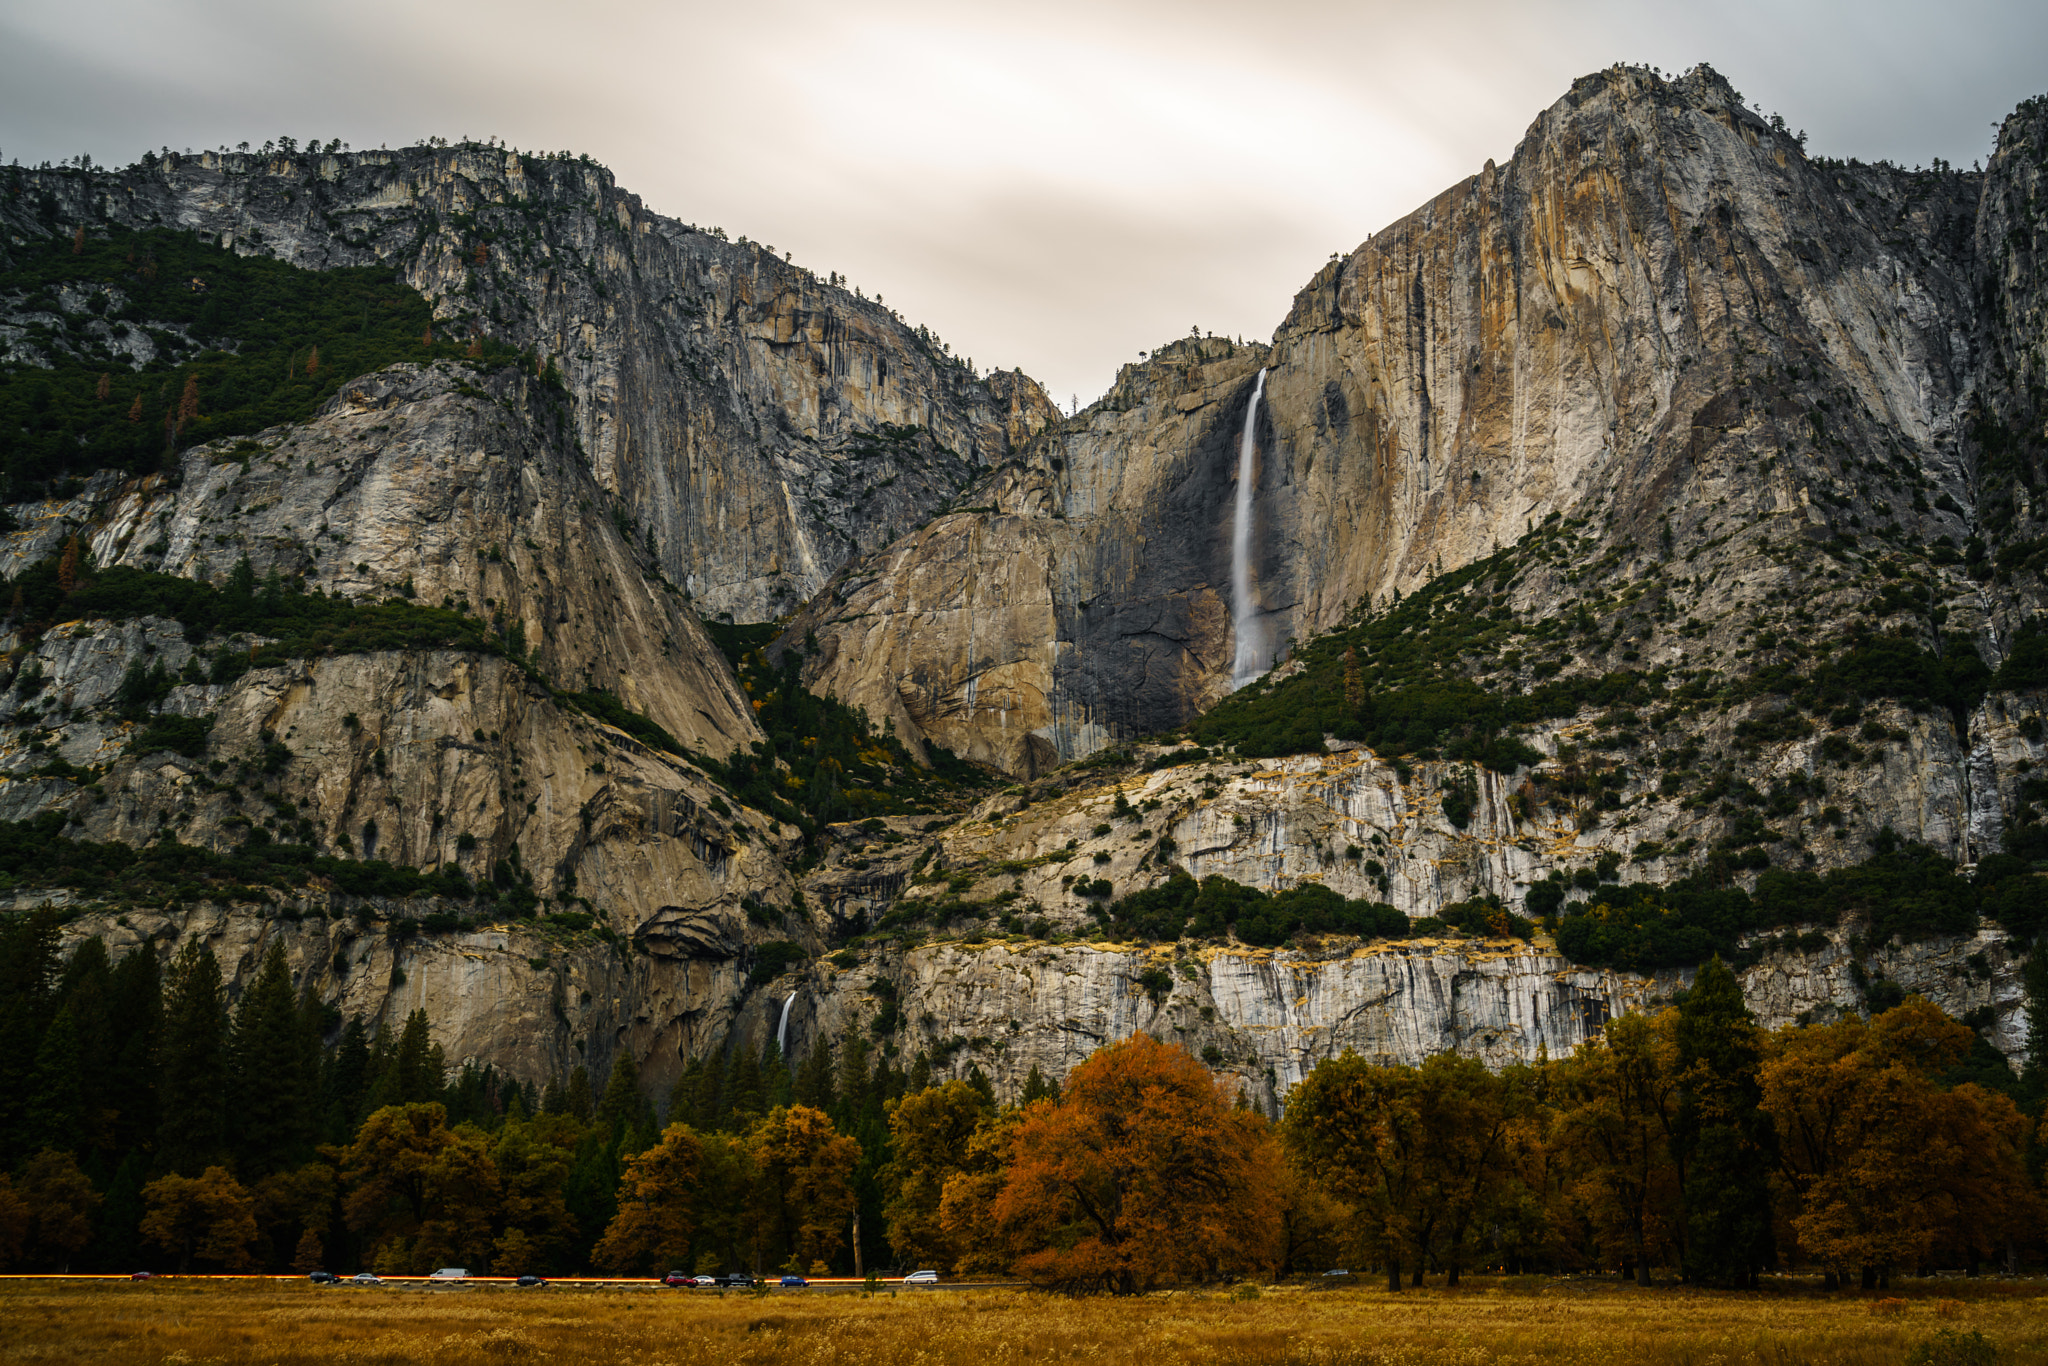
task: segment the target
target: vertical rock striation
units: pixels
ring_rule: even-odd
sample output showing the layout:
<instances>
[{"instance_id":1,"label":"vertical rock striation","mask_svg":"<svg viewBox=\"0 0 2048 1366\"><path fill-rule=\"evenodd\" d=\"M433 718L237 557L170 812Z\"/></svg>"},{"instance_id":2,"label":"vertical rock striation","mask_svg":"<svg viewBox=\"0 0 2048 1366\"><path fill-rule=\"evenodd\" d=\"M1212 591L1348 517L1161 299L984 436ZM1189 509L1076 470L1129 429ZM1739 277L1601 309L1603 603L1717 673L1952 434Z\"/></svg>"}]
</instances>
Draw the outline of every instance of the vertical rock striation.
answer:
<instances>
[{"instance_id":1,"label":"vertical rock striation","mask_svg":"<svg viewBox=\"0 0 2048 1366\"><path fill-rule=\"evenodd\" d=\"M1055 410L1036 384L1016 371L981 374L884 306L778 257L772 248L654 214L595 163L468 145L354 153L171 155L111 173L21 172L0 206L0 227L19 240L79 221L187 229L224 244L313 268L388 263L433 302L439 326L533 348L558 365L575 400L569 421L590 473L653 548L663 573L691 594L701 615L760 621L795 608L849 558L878 548L913 527L1049 423Z\"/></svg>"}]
</instances>

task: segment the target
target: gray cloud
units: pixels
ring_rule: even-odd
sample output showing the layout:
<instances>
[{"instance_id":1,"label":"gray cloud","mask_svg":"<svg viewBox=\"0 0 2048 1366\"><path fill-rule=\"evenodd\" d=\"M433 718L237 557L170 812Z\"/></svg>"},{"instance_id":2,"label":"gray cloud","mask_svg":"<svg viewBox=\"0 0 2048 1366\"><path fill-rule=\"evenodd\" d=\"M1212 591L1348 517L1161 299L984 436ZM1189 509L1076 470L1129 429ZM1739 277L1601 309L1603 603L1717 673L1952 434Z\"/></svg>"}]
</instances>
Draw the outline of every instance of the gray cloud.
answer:
<instances>
[{"instance_id":1,"label":"gray cloud","mask_svg":"<svg viewBox=\"0 0 2048 1366\"><path fill-rule=\"evenodd\" d=\"M2011 0L1926 4L1735 0L1715 6L1559 0L1233 5L1193 0L988 7L882 0L857 9L805 0L749 5L367 0L345 7L241 0L20 0L0 13L0 152L30 162L86 152L118 164L154 147L339 136L359 147L493 133L523 148L590 151L658 211L774 243L816 270L839 270L986 365L1022 366L1060 396L1099 394L1119 364L1196 324L1220 333L1266 336L1328 252L1346 249L1492 158L1505 159L1534 116L1577 76L1620 59L1680 70L1704 59L1830 154L1968 164L1989 149L1993 121L2048 85L2048 6Z\"/></svg>"}]
</instances>

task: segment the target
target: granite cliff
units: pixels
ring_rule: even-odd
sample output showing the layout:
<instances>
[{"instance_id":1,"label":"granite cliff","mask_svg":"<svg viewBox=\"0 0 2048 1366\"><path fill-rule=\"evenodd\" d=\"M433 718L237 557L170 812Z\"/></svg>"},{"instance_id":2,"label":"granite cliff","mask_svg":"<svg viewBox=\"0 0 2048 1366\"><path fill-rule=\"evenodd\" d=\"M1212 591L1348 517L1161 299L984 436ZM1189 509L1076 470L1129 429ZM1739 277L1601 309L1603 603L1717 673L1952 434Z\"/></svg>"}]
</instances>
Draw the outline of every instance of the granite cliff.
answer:
<instances>
[{"instance_id":1,"label":"granite cliff","mask_svg":"<svg viewBox=\"0 0 2048 1366\"><path fill-rule=\"evenodd\" d=\"M1064 420L1025 376L977 371L884 307L750 243L652 214L594 164L475 145L383 152L165 155L120 172L14 172L0 201L0 255L72 233L169 226L315 270L382 262L428 299L437 329L517 347L520 362L408 361L351 380L307 419L189 448L150 473L103 472L11 506L6 575L144 573L231 587L236 574L353 607L436 605L467 623L462 641L279 652L262 631L209 637L160 612L13 614L0 716L0 817L93 845L237 852L285 842L328 871L253 888L218 878L146 896L85 880L12 879L7 904L64 906L69 940L209 944L238 982L278 940L306 990L377 1022L425 1008L451 1060L487 1060L537 1081L632 1050L655 1089L708 1049L763 1045L787 1004L791 1052L861 1029L947 1073L979 1064L1005 1092L1138 1028L1182 1040L1269 1104L1319 1058L1347 1048L1410 1061L1446 1046L1495 1062L1570 1049L1610 1014L1668 1000L1690 972L1575 965L1549 934L1139 942L1115 930L1105 901L1189 872L1272 891L1313 885L1423 919L1486 899L1511 915L1541 886L1604 896L1621 868L1648 883L1854 866L1887 830L1965 864L2038 846L2044 672L2026 661L2040 586L2042 291L2035 190L2048 130L2038 101L2010 118L1984 171L1822 162L1705 68L1675 80L1621 67L1580 80L1516 150L1316 274L1269 343L1183 338L1125 369L1098 404ZM1740 942L1743 985L1767 1024L1863 1007L1871 980L1927 993L2013 1057L2031 1044L2022 939L1994 925L1890 941L1849 917L1775 925ZM941 745L1017 785L914 815L811 822L741 802L726 763L763 753L777 662L920 752ZM1361 666L1395 692L1394 645L1458 631L1430 668L1482 700L1561 698L1512 722L1512 747L1459 753L1444 736L1326 731L1314 686ZM0 297L5 363L19 374L90 354L141 367L198 353L174 327L116 328L66 292ZM1259 374L1251 577L1276 669L1232 693L1231 521L1238 448ZM1941 688L1827 689L1879 637ZM774 620L788 629L763 653L703 625ZM1144 740L1192 724L1208 751L1192 758ZM1290 711L1308 745L1263 738ZM778 800L794 775L762 760Z\"/></svg>"},{"instance_id":2,"label":"granite cliff","mask_svg":"<svg viewBox=\"0 0 2048 1366\"><path fill-rule=\"evenodd\" d=\"M1523 539L1556 514L1580 533L1564 561L1521 577L1508 606L1536 619L1591 597L1581 571L1598 563L1609 582L1668 566L1660 611L1599 612L1606 648L1578 662L1674 665L1733 656L1744 626L1789 595L1818 619L1846 618L1869 595L1829 579L1819 548L1837 534L1888 525L1905 549L1979 534L1980 446L1968 438L1989 336L2025 352L2035 274L2008 247L1996 280L1977 248L2032 174L2033 116L2014 116L1986 173L1817 162L1706 67L1675 80L1618 67L1584 79L1537 120L1508 164L1484 169L1317 273L1268 345L1186 338L1125 369L1104 399L1048 432L962 500L992 508L928 525L848 573L799 620L821 640L815 685L905 716L954 748L1023 775L1183 723L1227 692L1233 647L1228 565L1235 454L1257 372L1268 374L1257 430L1253 588L1268 640L1304 639ZM1994 662L2023 602L1985 596L1957 562L1934 575L1933 592ZM1979 304L1988 291L2011 293L2022 327L2007 330Z\"/></svg>"},{"instance_id":3,"label":"granite cliff","mask_svg":"<svg viewBox=\"0 0 2048 1366\"><path fill-rule=\"evenodd\" d=\"M922 522L978 471L1002 460L1055 416L1040 387L1016 371L984 374L882 304L778 257L771 247L653 214L589 158L545 157L471 144L372 152L168 153L116 173L20 173L0 203L0 227L22 241L74 223L170 227L312 269L387 264L432 301L438 326L532 348L556 364L574 401L568 420L592 480L632 513L662 572L687 592L699 614L758 621L795 608L841 565Z\"/></svg>"}]
</instances>

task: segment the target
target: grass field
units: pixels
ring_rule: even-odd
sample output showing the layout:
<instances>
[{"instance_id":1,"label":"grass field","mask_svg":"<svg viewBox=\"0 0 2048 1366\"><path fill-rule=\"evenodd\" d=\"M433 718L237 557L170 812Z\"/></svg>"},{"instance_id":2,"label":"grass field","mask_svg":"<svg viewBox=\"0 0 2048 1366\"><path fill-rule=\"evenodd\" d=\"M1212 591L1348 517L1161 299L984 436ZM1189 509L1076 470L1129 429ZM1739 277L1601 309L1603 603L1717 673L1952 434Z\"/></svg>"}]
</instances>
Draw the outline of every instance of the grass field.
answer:
<instances>
[{"instance_id":1,"label":"grass field","mask_svg":"<svg viewBox=\"0 0 2048 1366\"><path fill-rule=\"evenodd\" d=\"M438 1366L489 1366L528 1361L734 1366L1037 1366L1041 1363L1256 1366L1348 1366L1352 1363L1689 1363L1698 1366L1807 1363L1898 1366L1931 1341L1945 1348L1932 1362L1977 1366L1988 1358L1936 1335L1981 1333L2001 1363L2048 1363L2048 1285L1949 1282L1905 1288L1892 1300L1786 1292L1726 1294L1581 1283L1472 1283L1457 1291L1267 1290L1254 1298L1195 1292L1128 1300L1073 1300L1012 1291L920 1292L868 1300L849 1294L726 1295L611 1289L320 1289L294 1284L161 1281L141 1284L21 1282L0 1284L0 1363L434 1363Z\"/></svg>"}]
</instances>

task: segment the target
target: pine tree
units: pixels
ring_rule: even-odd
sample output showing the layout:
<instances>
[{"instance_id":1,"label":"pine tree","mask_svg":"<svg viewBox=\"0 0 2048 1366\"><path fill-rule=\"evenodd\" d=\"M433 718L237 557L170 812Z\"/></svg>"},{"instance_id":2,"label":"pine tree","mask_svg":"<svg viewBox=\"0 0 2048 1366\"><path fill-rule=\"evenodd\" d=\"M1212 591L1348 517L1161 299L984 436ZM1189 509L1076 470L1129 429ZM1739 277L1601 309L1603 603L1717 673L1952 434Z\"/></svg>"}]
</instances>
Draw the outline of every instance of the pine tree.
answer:
<instances>
[{"instance_id":1,"label":"pine tree","mask_svg":"<svg viewBox=\"0 0 2048 1366\"><path fill-rule=\"evenodd\" d=\"M797 1072L793 1089L794 1102L831 1114L837 1111L835 1088L833 1082L834 1065L829 1045L822 1035L814 1041L812 1049Z\"/></svg>"},{"instance_id":2,"label":"pine tree","mask_svg":"<svg viewBox=\"0 0 2048 1366\"><path fill-rule=\"evenodd\" d=\"M77 1150L86 1146L83 1066L76 1027L69 1006L61 1007L40 1041L30 1081L27 1122L30 1145L41 1148Z\"/></svg>"},{"instance_id":3,"label":"pine tree","mask_svg":"<svg viewBox=\"0 0 2048 1366\"><path fill-rule=\"evenodd\" d=\"M665 1114L665 1123L672 1125L679 1123L696 1127L694 1115L698 1091L702 1083L703 1065L700 1059L693 1057L688 1059L669 1093Z\"/></svg>"},{"instance_id":4,"label":"pine tree","mask_svg":"<svg viewBox=\"0 0 2048 1366\"><path fill-rule=\"evenodd\" d=\"M968 1085L974 1089L993 1108L995 1100L992 1084L978 1063L971 1067L966 1080Z\"/></svg>"},{"instance_id":5,"label":"pine tree","mask_svg":"<svg viewBox=\"0 0 2048 1366\"><path fill-rule=\"evenodd\" d=\"M764 1048L760 1072L761 1076L764 1110L771 1110L792 1104L793 1079L776 1040L770 1038Z\"/></svg>"},{"instance_id":6,"label":"pine tree","mask_svg":"<svg viewBox=\"0 0 2048 1366\"><path fill-rule=\"evenodd\" d=\"M1041 1100L1058 1100L1060 1089L1058 1083L1047 1081L1035 1062L1030 1069L1023 1086L1019 1102L1020 1106L1027 1106Z\"/></svg>"},{"instance_id":7,"label":"pine tree","mask_svg":"<svg viewBox=\"0 0 2048 1366\"><path fill-rule=\"evenodd\" d=\"M66 540L60 559L58 571L58 584L60 591L67 595L74 591L78 580L82 551L79 537L74 534Z\"/></svg>"},{"instance_id":8,"label":"pine tree","mask_svg":"<svg viewBox=\"0 0 2048 1366\"><path fill-rule=\"evenodd\" d=\"M616 1140L628 1127L640 1122L646 1103L640 1091L638 1066L630 1050L621 1049L614 1058L595 1116L598 1127Z\"/></svg>"},{"instance_id":9,"label":"pine tree","mask_svg":"<svg viewBox=\"0 0 2048 1366\"><path fill-rule=\"evenodd\" d=\"M66 965L57 988L62 1011L69 1015L76 1060L77 1128L66 1135L63 1145L103 1155L114 1149L113 1123L121 1095L107 1086L115 1044L111 1026L112 972L104 942L95 935L79 947Z\"/></svg>"},{"instance_id":10,"label":"pine tree","mask_svg":"<svg viewBox=\"0 0 2048 1366\"><path fill-rule=\"evenodd\" d=\"M727 1103L727 1069L722 1051L715 1051L705 1060L694 1107L692 1126L702 1132L717 1132L726 1129L729 1110Z\"/></svg>"},{"instance_id":11,"label":"pine tree","mask_svg":"<svg viewBox=\"0 0 2048 1366\"><path fill-rule=\"evenodd\" d=\"M167 976L159 1087L160 1111L158 1169L192 1176L225 1160L227 1085L227 1024L220 968L211 951L192 938L180 950Z\"/></svg>"},{"instance_id":12,"label":"pine tree","mask_svg":"<svg viewBox=\"0 0 2048 1366\"><path fill-rule=\"evenodd\" d=\"M729 1071L726 1090L728 1101L725 1107L725 1127L743 1131L767 1111L764 1084L757 1056L749 1047L736 1048Z\"/></svg>"},{"instance_id":13,"label":"pine tree","mask_svg":"<svg viewBox=\"0 0 2048 1366\"><path fill-rule=\"evenodd\" d=\"M1680 1093L1673 1131L1682 1173L1685 1210L1684 1267L1689 1280L1715 1285L1754 1286L1756 1271L1771 1260L1773 1244L1769 1176L1775 1165L1775 1146L1770 1119L1761 1109L1761 1039L1733 974L1717 956L1702 967L1680 1006L1675 1036Z\"/></svg>"},{"instance_id":14,"label":"pine tree","mask_svg":"<svg viewBox=\"0 0 2048 1366\"><path fill-rule=\"evenodd\" d=\"M395 1079L395 1103L407 1104L441 1102L445 1087L445 1065L442 1054L431 1038L429 1023L424 1009L416 1009L408 1015L399 1039L392 1069Z\"/></svg>"},{"instance_id":15,"label":"pine tree","mask_svg":"<svg viewBox=\"0 0 2048 1366\"><path fill-rule=\"evenodd\" d=\"M617 1212L617 1194L621 1173L618 1157L618 1143L595 1127L584 1134L578 1146L575 1160L564 1183L564 1203L574 1218L580 1233L579 1260L598 1239Z\"/></svg>"},{"instance_id":16,"label":"pine tree","mask_svg":"<svg viewBox=\"0 0 2048 1366\"><path fill-rule=\"evenodd\" d=\"M357 1012L345 1025L340 1038L324 1060L322 1077L323 1137L326 1142L338 1144L349 1142L364 1115L370 1079L370 1040L361 1015Z\"/></svg>"},{"instance_id":17,"label":"pine tree","mask_svg":"<svg viewBox=\"0 0 2048 1366\"><path fill-rule=\"evenodd\" d=\"M31 1142L29 1105L42 1036L53 1014L58 967L58 924L54 911L44 908L0 922L0 1038L7 1042L0 1050L0 1168L12 1167L35 1150Z\"/></svg>"},{"instance_id":18,"label":"pine tree","mask_svg":"<svg viewBox=\"0 0 2048 1366\"><path fill-rule=\"evenodd\" d=\"M2023 977L2027 992L2029 1026L2028 1035L2028 1062L2022 1074L2022 1090L2019 1099L2036 1115L2041 1114L2044 1102L2048 1102L2048 944L2037 943L2027 957Z\"/></svg>"},{"instance_id":19,"label":"pine tree","mask_svg":"<svg viewBox=\"0 0 2048 1366\"><path fill-rule=\"evenodd\" d=\"M572 1069L565 1088L565 1112L581 1123L587 1123L592 1119L593 1107L589 1074L586 1068L580 1065Z\"/></svg>"},{"instance_id":20,"label":"pine tree","mask_svg":"<svg viewBox=\"0 0 2048 1366\"><path fill-rule=\"evenodd\" d=\"M147 1207L142 1192L148 1180L148 1158L141 1151L128 1151L108 1184L96 1222L96 1234L85 1260L93 1269L110 1270L144 1264L139 1229Z\"/></svg>"},{"instance_id":21,"label":"pine tree","mask_svg":"<svg viewBox=\"0 0 2048 1366\"><path fill-rule=\"evenodd\" d=\"M234 1147L242 1177L251 1180L310 1161L315 1136L316 1075L309 1073L304 1024L281 941L273 941L254 979L243 994L235 1015L230 1044L231 1062L230 1093L234 1118Z\"/></svg>"},{"instance_id":22,"label":"pine tree","mask_svg":"<svg viewBox=\"0 0 2048 1366\"><path fill-rule=\"evenodd\" d=\"M160 964L153 949L141 945L125 954L112 971L109 987L108 1033L110 1039L103 1081L104 1102L114 1109L110 1139L115 1152L133 1153L152 1143L158 1130L158 1057L163 1021Z\"/></svg>"},{"instance_id":23,"label":"pine tree","mask_svg":"<svg viewBox=\"0 0 2048 1366\"><path fill-rule=\"evenodd\" d=\"M831 1111L835 1124L842 1132L852 1132L857 1125L870 1090L869 1045L865 1036L857 1032L850 1032L841 1044L836 1105Z\"/></svg>"}]
</instances>

